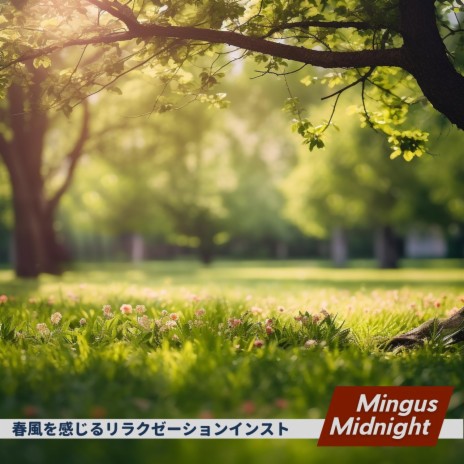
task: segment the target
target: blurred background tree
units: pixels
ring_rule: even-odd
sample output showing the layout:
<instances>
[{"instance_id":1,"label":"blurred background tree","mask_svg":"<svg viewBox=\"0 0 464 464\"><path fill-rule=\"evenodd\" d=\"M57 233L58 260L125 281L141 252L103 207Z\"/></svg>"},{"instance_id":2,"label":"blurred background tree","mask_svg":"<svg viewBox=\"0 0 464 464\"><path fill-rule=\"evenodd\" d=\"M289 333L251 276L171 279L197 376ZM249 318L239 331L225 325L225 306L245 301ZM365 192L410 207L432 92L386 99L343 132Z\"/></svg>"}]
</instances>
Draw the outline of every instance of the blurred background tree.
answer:
<instances>
[{"instance_id":1,"label":"blurred background tree","mask_svg":"<svg viewBox=\"0 0 464 464\"><path fill-rule=\"evenodd\" d=\"M140 73L120 83L121 91L115 89L94 97L85 152L81 152L70 183L69 166L60 154L68 152L82 129L82 111L68 119L53 113L47 114L47 128L41 153L44 193L48 199L65 183L66 187L53 228L56 238L74 259L94 260L171 258L196 253L205 264L217 256L260 258L329 258L338 266L344 266L349 258L375 257L381 267L396 267L400 257L416 255L409 252L408 243L429 237L432 224L439 231L437 239L445 243L440 256L461 257L463 248L462 154L455 148L462 145L462 135L442 119L432 116L424 128L432 133L432 153L408 164L401 158L390 160L390 150L383 137L360 129L349 97L338 110L341 115L340 131L328 130L326 148L310 153L297 136L288 130L289 118L281 109L281 103L290 93L298 94L299 73L277 79L263 75L258 86L249 87L250 67L238 65L233 67L222 88L231 102L229 110L219 110L217 101L187 104L184 108L160 114L151 111L163 85ZM3 182L0 193L1 259L5 262L16 258L10 246L14 241L12 190L8 182ZM313 113L321 113L314 88L300 100ZM7 171L3 165L0 175L7 181Z\"/></svg>"},{"instance_id":2,"label":"blurred background tree","mask_svg":"<svg viewBox=\"0 0 464 464\"><path fill-rule=\"evenodd\" d=\"M16 78L8 88L7 99L0 101L0 154L7 172L11 188L11 201L14 218L13 226L14 262L17 275L23 277L35 277L44 272L58 274L61 270L61 263L66 259L66 253L58 239L54 226L55 213L62 196L69 187L78 161L82 154L89 131L89 119L88 104L83 105L81 127L72 144L70 142L74 129L63 127L53 133L54 141L46 140L47 136L51 136L53 123L42 98L46 88L44 84L47 77L46 68L29 65L22 79ZM45 151L57 143L57 138L66 139L65 150L47 159Z\"/></svg>"}]
</instances>

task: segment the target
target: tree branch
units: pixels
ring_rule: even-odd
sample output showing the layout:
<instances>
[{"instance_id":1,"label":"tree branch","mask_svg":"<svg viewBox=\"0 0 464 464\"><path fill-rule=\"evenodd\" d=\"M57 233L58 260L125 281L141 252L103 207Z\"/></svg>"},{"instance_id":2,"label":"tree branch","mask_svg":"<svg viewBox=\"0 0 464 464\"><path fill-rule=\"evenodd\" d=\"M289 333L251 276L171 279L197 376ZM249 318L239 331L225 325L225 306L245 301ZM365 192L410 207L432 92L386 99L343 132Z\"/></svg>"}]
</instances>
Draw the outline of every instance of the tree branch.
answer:
<instances>
[{"instance_id":1,"label":"tree branch","mask_svg":"<svg viewBox=\"0 0 464 464\"><path fill-rule=\"evenodd\" d=\"M324 100L337 96L337 97L350 88L355 86L360 83L366 80L371 76L375 69L373 66L372 68L370 68L366 74L362 75L356 80L333 93L329 95L322 97L321 100Z\"/></svg>"},{"instance_id":2,"label":"tree branch","mask_svg":"<svg viewBox=\"0 0 464 464\"><path fill-rule=\"evenodd\" d=\"M118 2L111 2L107 0L86 0L90 3L96 6L102 10L107 12L121 21L125 24L130 31L136 29L141 25L138 21L131 8Z\"/></svg>"},{"instance_id":3,"label":"tree branch","mask_svg":"<svg viewBox=\"0 0 464 464\"><path fill-rule=\"evenodd\" d=\"M145 38L159 37L201 40L206 42L227 44L251 51L325 68L352 68L376 66L401 66L402 60L401 49L375 50L369 50L345 52L334 52L310 50L300 47L270 41L260 38L247 36L234 32L177 26L162 26L151 24L141 26L137 33L138 37Z\"/></svg>"},{"instance_id":4,"label":"tree branch","mask_svg":"<svg viewBox=\"0 0 464 464\"><path fill-rule=\"evenodd\" d=\"M247 50L324 68L355 68L377 66L403 67L404 63L402 48L397 48L381 50L368 50L343 52L310 50L305 48L270 41L260 38L247 36L233 32L204 29L192 27L175 26L143 25L136 31L105 34L83 39L72 39L61 44L42 48L21 56L7 64L1 69L5 69L20 62L24 62L53 52L62 49L74 46L106 44L132 40L138 38L148 40L154 38L176 38L188 40L198 40L215 44L226 44Z\"/></svg>"},{"instance_id":5,"label":"tree branch","mask_svg":"<svg viewBox=\"0 0 464 464\"><path fill-rule=\"evenodd\" d=\"M71 39L60 44L53 45L27 53L6 65L7 67L19 62L27 61L63 48L81 45L98 44L106 44L138 39L149 40L155 38L176 38L186 40L198 40L213 44L225 44L251 51L325 68L354 68L378 66L384 66L403 67L402 49L398 48L382 50L370 50L339 52L313 50L278 42L273 42L261 37L252 37L235 32L187 26L169 26L153 24L142 24L138 22L133 14L122 10L123 5L105 0L87 0L92 4L98 7L124 22L130 30L127 31L96 35L92 37Z\"/></svg>"},{"instance_id":6,"label":"tree branch","mask_svg":"<svg viewBox=\"0 0 464 464\"><path fill-rule=\"evenodd\" d=\"M89 134L89 123L90 117L88 104L85 100L83 103L83 116L81 132L74 146L65 158L65 159L69 164L66 176L62 184L48 201L47 206L49 212L53 212L56 208L62 196L68 189L72 181L78 161L82 155L84 146Z\"/></svg>"},{"instance_id":7,"label":"tree branch","mask_svg":"<svg viewBox=\"0 0 464 464\"><path fill-rule=\"evenodd\" d=\"M321 28L332 29L353 28L359 30L373 30L392 29L392 27L390 26L378 24L373 24L361 21L329 21L307 20L300 21L284 23L274 26L262 38L267 38L273 35L274 33L294 28L308 28L312 27Z\"/></svg>"}]
</instances>

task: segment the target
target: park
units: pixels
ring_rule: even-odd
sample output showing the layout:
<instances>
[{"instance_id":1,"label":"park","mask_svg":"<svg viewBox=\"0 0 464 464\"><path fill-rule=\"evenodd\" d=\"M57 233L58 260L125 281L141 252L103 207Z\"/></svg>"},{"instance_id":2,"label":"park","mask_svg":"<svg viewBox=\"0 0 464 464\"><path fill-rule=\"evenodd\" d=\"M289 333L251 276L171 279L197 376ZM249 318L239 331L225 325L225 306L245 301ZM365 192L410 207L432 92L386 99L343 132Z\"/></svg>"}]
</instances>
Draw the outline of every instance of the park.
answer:
<instances>
[{"instance_id":1,"label":"park","mask_svg":"<svg viewBox=\"0 0 464 464\"><path fill-rule=\"evenodd\" d=\"M464 418L463 342L464 338L464 117L463 38L464 4L459 1L405 0L205 1L83 0L17 0L0 3L0 419L9 419L324 419L336 386L453 386L446 419ZM1 440L1 462L35 463L66 462L194 462L318 463L333 459L349 463L393 463L424 459L451 464L463 460L463 440L439 440L435 447L317 447L317 440L22 440Z\"/></svg>"}]
</instances>

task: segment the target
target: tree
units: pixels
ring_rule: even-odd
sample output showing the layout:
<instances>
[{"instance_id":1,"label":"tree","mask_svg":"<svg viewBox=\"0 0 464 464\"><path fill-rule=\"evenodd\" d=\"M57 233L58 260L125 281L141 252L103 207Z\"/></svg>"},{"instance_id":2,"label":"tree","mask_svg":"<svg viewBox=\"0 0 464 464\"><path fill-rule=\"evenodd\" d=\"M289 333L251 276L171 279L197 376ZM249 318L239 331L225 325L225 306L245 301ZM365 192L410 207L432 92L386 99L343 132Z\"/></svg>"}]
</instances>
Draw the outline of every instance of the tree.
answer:
<instances>
[{"instance_id":1,"label":"tree","mask_svg":"<svg viewBox=\"0 0 464 464\"><path fill-rule=\"evenodd\" d=\"M351 118L346 118L340 129L345 136L333 133L326 150L318 156L308 157L306 153L300 153L299 162L283 184L287 199L287 216L306 233L313 236L324 238L330 235L335 248L342 240L347 247L347 232L359 229L370 229L375 231L375 251L381 268L397 267L398 261L397 236L415 225L436 224L447 227L462 216L462 189L459 175L463 158L460 153L446 153L463 138L455 134L452 140L443 139L433 147L436 157L429 156L416 161L413 165L397 160L391 161L388 157L388 150L382 138L376 134L362 131Z\"/></svg>"},{"instance_id":2,"label":"tree","mask_svg":"<svg viewBox=\"0 0 464 464\"><path fill-rule=\"evenodd\" d=\"M438 121L434 118L430 122L435 126L436 142L431 148L435 156L424 158L421 162L417 173L429 199L429 206L425 212L422 204L418 199L411 199L411 203L415 200L415 210L422 209L422 215L429 214L429 222L436 222L449 225L445 230L448 234L455 256L464 257L464 186L462 182L464 175L464 154L461 150L456 154L456 147L461 147L464 141L464 134L460 131L451 129L442 121ZM430 209L430 205L435 206Z\"/></svg>"},{"instance_id":3,"label":"tree","mask_svg":"<svg viewBox=\"0 0 464 464\"><path fill-rule=\"evenodd\" d=\"M10 253L10 236L12 228L11 201L11 195L7 172L2 164L0 164L0 262L8 262Z\"/></svg>"},{"instance_id":4,"label":"tree","mask_svg":"<svg viewBox=\"0 0 464 464\"><path fill-rule=\"evenodd\" d=\"M97 47L104 54L96 67L86 67L79 64L72 70L72 79L56 79L56 89L66 109L89 93L113 85L117 78L135 68L147 68L151 73L175 81L178 69L191 59L205 64L205 56L212 56L200 74L201 92L215 84L222 73L223 64L215 66L214 54L218 52L217 44L226 44L253 54L258 62L262 63L264 73L283 73L287 60L317 67L335 70L325 81L329 84L342 86L331 95L338 100L343 90L357 85L361 89L362 110L366 124L387 134L395 153L409 159L424 153L427 135L418 130L406 130L402 127L409 106L423 101L423 97L460 129L464 129L464 115L460 103L464 97L464 79L460 72L462 33L460 22L464 7L462 1L446 0L435 5L435 0L382 0L374 3L366 0L312 0L302 1L259 0L244 3L231 0L199 0L189 3L172 0L150 2L131 0L124 3L110 0L19 0L2 7L2 67L5 73L17 73L19 64L33 60L36 66L53 66L52 54L69 47ZM322 136L326 125L314 126L296 110L298 130L312 147L322 146ZM192 86L184 85L182 91L192 92ZM4 74L4 86L8 86L8 74ZM167 105L160 104L158 109L165 110Z\"/></svg>"},{"instance_id":5,"label":"tree","mask_svg":"<svg viewBox=\"0 0 464 464\"><path fill-rule=\"evenodd\" d=\"M0 133L0 155L8 172L12 190L12 198L14 217L14 257L16 274L20 277L35 277L44 272L58 274L61 270L61 265L65 258L65 253L54 228L54 218L60 199L70 185L77 163L83 151L84 144L89 132L89 115L87 104L83 107L82 126L75 143L59 164L45 172L44 159L45 139L50 128L50 117L42 105L41 96L44 90L42 85L46 77L46 70L29 66L29 73L26 82L13 81L8 89L7 99L0 108L0 113L3 124ZM51 193L47 191L48 183L55 180L60 171L64 171L64 176L57 188Z\"/></svg>"},{"instance_id":6,"label":"tree","mask_svg":"<svg viewBox=\"0 0 464 464\"><path fill-rule=\"evenodd\" d=\"M268 93L274 94L280 86L272 79L267 79L267 84L249 93L246 102L242 96L247 84L245 73L241 72L225 82L233 81L234 89L229 97L236 102L231 111L220 113L199 103L190 105L178 111L146 118L129 118L133 114L144 114L152 107L145 87L149 79L142 75L133 76L121 84L123 96L108 94L94 106L92 129L97 132L120 122L119 130L89 141L86 150L90 156L65 202L66 223L72 221L74 230L91 227L106 234L117 235L139 234L149 239L195 248L204 264L211 261L218 246L234 240L243 244L265 242L273 254L279 244L288 237L290 226L280 213L284 198L277 185L293 163L296 142L289 132L285 138L279 133L285 129L286 122L277 102L263 97ZM254 111L249 112L249 105L253 105Z\"/></svg>"}]
</instances>

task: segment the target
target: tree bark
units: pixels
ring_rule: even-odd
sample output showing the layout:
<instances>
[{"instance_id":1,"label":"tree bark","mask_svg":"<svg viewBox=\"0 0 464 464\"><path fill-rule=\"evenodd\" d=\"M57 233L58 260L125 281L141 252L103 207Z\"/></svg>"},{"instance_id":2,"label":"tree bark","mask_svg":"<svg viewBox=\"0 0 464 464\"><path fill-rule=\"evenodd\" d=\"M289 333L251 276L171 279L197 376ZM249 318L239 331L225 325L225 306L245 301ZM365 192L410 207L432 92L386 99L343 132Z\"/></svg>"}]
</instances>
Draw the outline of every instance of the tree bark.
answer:
<instances>
[{"instance_id":1,"label":"tree bark","mask_svg":"<svg viewBox=\"0 0 464 464\"><path fill-rule=\"evenodd\" d=\"M143 237L139 234L133 233L130 238L130 249L131 261L134 263L138 263L143 261L145 257L145 241Z\"/></svg>"},{"instance_id":2,"label":"tree bark","mask_svg":"<svg viewBox=\"0 0 464 464\"><path fill-rule=\"evenodd\" d=\"M214 242L212 236L208 235L200 237L200 242L198 250L200 259L202 263L206 265L210 265L213 259L214 253Z\"/></svg>"},{"instance_id":3,"label":"tree bark","mask_svg":"<svg viewBox=\"0 0 464 464\"><path fill-rule=\"evenodd\" d=\"M277 241L275 244L275 255L276 259L283 260L288 259L289 252L289 248L287 243L282 239Z\"/></svg>"},{"instance_id":4,"label":"tree bark","mask_svg":"<svg viewBox=\"0 0 464 464\"><path fill-rule=\"evenodd\" d=\"M42 196L41 192L28 189L13 187L14 229L14 264L17 277L35 278L41 273L60 274L63 255L53 223L53 218L45 213L38 204Z\"/></svg>"},{"instance_id":5,"label":"tree bark","mask_svg":"<svg viewBox=\"0 0 464 464\"><path fill-rule=\"evenodd\" d=\"M60 268L59 262L61 256L59 243L53 223L53 215L49 209L46 201L43 182L35 162L36 150L34 146L37 141L36 137L25 141L18 141L18 132L14 130L14 136L10 149L10 154L7 165L12 188L14 219L14 263L17 277L36 277L41 273L60 274Z\"/></svg>"},{"instance_id":6,"label":"tree bark","mask_svg":"<svg viewBox=\"0 0 464 464\"><path fill-rule=\"evenodd\" d=\"M445 45L440 35L436 19L435 0L400 0L401 33L403 37L404 43L402 50L405 63L403 67L413 75L424 95L434 107L438 111L445 115L451 122L461 129L464 129L464 112L461 105L464 100L464 78L454 67L448 56Z\"/></svg>"},{"instance_id":7,"label":"tree bark","mask_svg":"<svg viewBox=\"0 0 464 464\"><path fill-rule=\"evenodd\" d=\"M18 84L11 85L8 92L8 119L12 133L12 138L9 142L3 139L1 146L1 154L9 174L12 188L14 219L14 263L17 276L22 277L33 278L44 272L56 274L60 271L58 260L58 242L53 225L53 216L48 210L41 170L44 141L48 123L47 115L40 107L41 83L45 77L41 71L33 70L32 79L28 87L24 88Z\"/></svg>"},{"instance_id":8,"label":"tree bark","mask_svg":"<svg viewBox=\"0 0 464 464\"><path fill-rule=\"evenodd\" d=\"M9 123L13 138L8 140L0 134L0 154L5 164L11 181L14 213L14 264L17 277L35 278L42 273L60 274L67 255L54 227L55 212L60 199L69 186L78 160L82 152L84 143L88 135L88 108L84 107L84 118L81 133L74 147L65 158L68 170L64 182L51 198L47 198L42 170L43 153L45 137L48 127L48 119L46 111L41 107L42 83L46 76L43 70L38 70L30 66L31 80L25 87L15 83L11 85L8 91L8 110L1 113L2 119Z\"/></svg>"},{"instance_id":9,"label":"tree bark","mask_svg":"<svg viewBox=\"0 0 464 464\"><path fill-rule=\"evenodd\" d=\"M394 269L398 267L399 255L397 245L397 238L393 230L390 226L383 226L377 230L375 240L375 254L380 268L385 269Z\"/></svg>"},{"instance_id":10,"label":"tree bark","mask_svg":"<svg viewBox=\"0 0 464 464\"><path fill-rule=\"evenodd\" d=\"M345 267L348 256L348 248L346 232L343 228L339 227L333 227L330 243L330 251L331 259L333 263L336 267Z\"/></svg>"}]
</instances>

